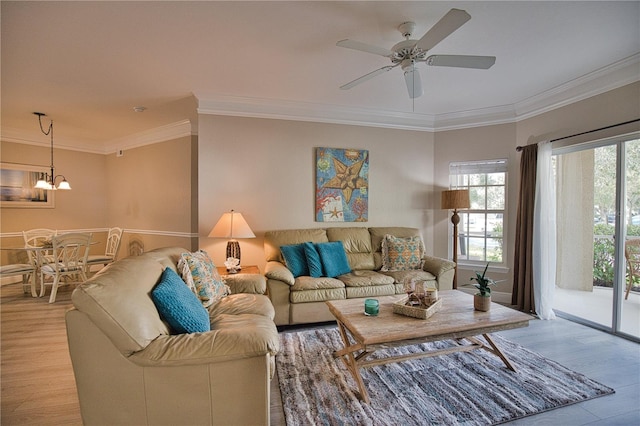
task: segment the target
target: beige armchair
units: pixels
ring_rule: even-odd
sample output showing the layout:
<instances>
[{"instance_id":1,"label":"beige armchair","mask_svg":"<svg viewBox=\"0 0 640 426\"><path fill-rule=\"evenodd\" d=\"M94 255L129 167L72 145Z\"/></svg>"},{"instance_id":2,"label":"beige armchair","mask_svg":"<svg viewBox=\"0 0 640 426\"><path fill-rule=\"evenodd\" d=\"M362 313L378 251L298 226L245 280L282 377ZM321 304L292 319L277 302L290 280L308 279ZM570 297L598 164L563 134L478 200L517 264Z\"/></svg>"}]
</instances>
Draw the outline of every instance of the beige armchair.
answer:
<instances>
[{"instance_id":1,"label":"beige armchair","mask_svg":"<svg viewBox=\"0 0 640 426\"><path fill-rule=\"evenodd\" d=\"M212 331L187 334L172 334L167 323L162 320L150 296L165 267L175 269L183 248L166 248L114 262L101 270L73 292L72 299L74 307L66 315L68 343L76 381L83 423L88 425L264 425L270 422L270 381L274 372L275 355L279 347L278 334L273 320L274 310L267 297L260 294L232 294L208 309ZM233 290L235 283L230 278L227 283ZM256 275L255 279L264 281L264 276Z\"/></svg>"}]
</instances>

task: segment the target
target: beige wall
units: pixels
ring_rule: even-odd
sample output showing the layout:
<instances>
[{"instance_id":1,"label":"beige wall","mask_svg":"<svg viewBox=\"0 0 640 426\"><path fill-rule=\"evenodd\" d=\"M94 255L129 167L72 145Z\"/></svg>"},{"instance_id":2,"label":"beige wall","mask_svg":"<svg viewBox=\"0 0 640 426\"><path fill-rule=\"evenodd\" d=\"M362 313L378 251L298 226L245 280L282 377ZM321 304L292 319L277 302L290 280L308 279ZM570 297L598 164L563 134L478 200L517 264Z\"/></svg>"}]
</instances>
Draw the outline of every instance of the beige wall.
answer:
<instances>
[{"instance_id":1,"label":"beige wall","mask_svg":"<svg viewBox=\"0 0 640 426\"><path fill-rule=\"evenodd\" d=\"M439 195L441 191L449 187L449 163L456 161L469 161L503 159L507 159L508 163L507 182L507 199L504 254L507 264L506 268L493 269L490 276L497 280L505 280L494 291L510 292L512 287L509 267L513 257L515 218L515 207L517 203L517 193L518 189L513 178L518 174L519 164L516 157L516 124L498 125L440 132L435 134L435 155L436 159L435 178L436 191ZM436 242L435 255L444 258L450 258L448 251L448 243L450 239L450 223L451 211L437 210L434 232ZM458 283L459 287L470 282L469 278L473 276L477 267L460 265L458 272Z\"/></svg>"},{"instance_id":2,"label":"beige wall","mask_svg":"<svg viewBox=\"0 0 640 426\"><path fill-rule=\"evenodd\" d=\"M263 235L266 230L323 227L328 223L315 222L314 206L315 186L315 148L323 147L369 149L369 220L366 224L344 223L343 226L380 226L395 225L421 228L427 243L427 250L431 253L433 249L433 214L432 189L434 164L433 137L431 133L321 123L215 116L199 117L199 183L200 247L207 250L217 265L224 262L226 241L208 238L208 234L223 212L233 209L241 212L258 238L240 241L243 263L264 266Z\"/></svg>"},{"instance_id":3,"label":"beige wall","mask_svg":"<svg viewBox=\"0 0 640 426\"><path fill-rule=\"evenodd\" d=\"M64 175L73 187L71 191L55 191L55 208L50 209L12 208L2 208L0 222L2 233L17 232L32 228L72 229L101 228L105 226L107 214L106 209L107 201L104 195L107 189L105 159L103 155L86 153L60 149L54 149L55 173ZM8 162L35 165L50 165L50 151L48 147L44 147L6 142L1 142L0 148L2 162Z\"/></svg>"},{"instance_id":4,"label":"beige wall","mask_svg":"<svg viewBox=\"0 0 640 426\"><path fill-rule=\"evenodd\" d=\"M123 158L59 150L55 152L56 167L72 182L73 191L59 194L55 209L2 209L2 233L43 226L61 229L123 227L131 229L124 250L133 252L141 243L145 250L165 245L179 245L208 249L216 264L223 264L226 241L207 238L208 233L223 212L234 209L243 213L258 238L242 241L243 263L264 266L262 236L266 230L321 227L325 224L314 221L315 147L369 149L370 160L369 226L403 225L421 228L429 252L447 258L449 213L439 209L440 191L448 185L448 166L451 161L507 158L509 162L508 199L505 248L507 269L491 276L506 280L495 290L506 294L511 292L520 155L515 152L515 146L586 131L640 117L640 83L635 83L516 123L433 133L331 124L205 115L199 117L199 136L181 138L125 151ZM48 148L2 142L2 160L22 163L49 164ZM474 270L464 267L459 278L460 283L466 283Z\"/></svg>"},{"instance_id":5,"label":"beige wall","mask_svg":"<svg viewBox=\"0 0 640 426\"><path fill-rule=\"evenodd\" d=\"M104 252L104 243L106 239L106 228L115 226L122 227L125 231L119 253L119 258L145 250L171 245L176 245L195 250L197 245L197 137L192 136L127 150L122 157L55 149L54 158L57 173L64 173L72 186L72 191L56 191L55 209L1 208L1 220L2 246L20 246L22 238L13 236L23 230L43 227L61 230L89 230L94 232L94 238L101 243L91 247L91 253ZM43 165L49 164L49 149L37 146L2 142L2 161ZM2 262L16 261L11 259L12 254L2 250Z\"/></svg>"},{"instance_id":6,"label":"beige wall","mask_svg":"<svg viewBox=\"0 0 640 426\"><path fill-rule=\"evenodd\" d=\"M108 226L118 226L126 229L121 248L122 255L136 254L141 250L148 251L154 248L170 245L175 245L197 250L197 239L193 232L197 223L197 197L193 198L192 187L197 188L197 168L192 167L192 159L197 157L197 136L186 137L123 151L125 155L118 157L114 154L108 155L106 160L109 183L107 194L108 201Z\"/></svg>"},{"instance_id":7,"label":"beige wall","mask_svg":"<svg viewBox=\"0 0 640 426\"><path fill-rule=\"evenodd\" d=\"M517 128L517 145L525 145L532 143L564 137L640 118L640 81L554 110L519 122Z\"/></svg>"}]
</instances>

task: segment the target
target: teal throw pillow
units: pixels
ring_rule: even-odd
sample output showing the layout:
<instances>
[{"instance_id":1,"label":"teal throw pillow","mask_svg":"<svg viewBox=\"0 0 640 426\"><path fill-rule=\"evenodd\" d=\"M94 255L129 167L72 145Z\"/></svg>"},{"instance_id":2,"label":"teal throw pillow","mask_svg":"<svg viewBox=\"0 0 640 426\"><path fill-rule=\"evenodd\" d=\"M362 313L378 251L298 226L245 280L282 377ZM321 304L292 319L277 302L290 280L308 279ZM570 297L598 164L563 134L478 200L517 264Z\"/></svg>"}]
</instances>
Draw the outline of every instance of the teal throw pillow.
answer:
<instances>
[{"instance_id":1,"label":"teal throw pillow","mask_svg":"<svg viewBox=\"0 0 640 426\"><path fill-rule=\"evenodd\" d=\"M310 276L315 278L323 276L323 272L321 260L315 244L310 242L304 242L304 247L306 258Z\"/></svg>"},{"instance_id":2,"label":"teal throw pillow","mask_svg":"<svg viewBox=\"0 0 640 426\"><path fill-rule=\"evenodd\" d=\"M152 299L161 316L170 326L173 331L178 334L201 332L205 332L210 330L210 325L208 312L203 306L198 298L189 288L176 272L169 268L165 268L159 282L154 288L151 293Z\"/></svg>"},{"instance_id":3,"label":"teal throw pillow","mask_svg":"<svg viewBox=\"0 0 640 426\"><path fill-rule=\"evenodd\" d=\"M351 272L351 269L342 242L338 241L336 242L320 243L315 245L319 254L325 276L333 278Z\"/></svg>"},{"instance_id":4,"label":"teal throw pillow","mask_svg":"<svg viewBox=\"0 0 640 426\"><path fill-rule=\"evenodd\" d=\"M280 247L281 252L285 261L286 266L292 273L294 277L305 276L309 276L309 270L305 253L304 244L295 244L293 245L285 245Z\"/></svg>"}]
</instances>

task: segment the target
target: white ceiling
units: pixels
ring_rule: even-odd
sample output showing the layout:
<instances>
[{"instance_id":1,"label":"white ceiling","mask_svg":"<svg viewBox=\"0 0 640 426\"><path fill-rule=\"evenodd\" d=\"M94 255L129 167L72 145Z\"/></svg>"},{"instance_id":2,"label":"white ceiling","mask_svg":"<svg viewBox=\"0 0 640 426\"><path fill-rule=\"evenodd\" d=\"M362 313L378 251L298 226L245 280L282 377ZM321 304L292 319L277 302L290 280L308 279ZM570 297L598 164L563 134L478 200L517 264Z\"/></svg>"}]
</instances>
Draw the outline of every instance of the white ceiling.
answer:
<instances>
[{"instance_id":1,"label":"white ceiling","mask_svg":"<svg viewBox=\"0 0 640 426\"><path fill-rule=\"evenodd\" d=\"M538 2L534 1L412 2L382 1L348 2L303 1L291 2L144 1L140 2L15 2L1 1L2 140L19 140L47 144L49 139L40 133L34 111L44 112L55 121L56 146L108 153L127 137L189 119L196 121L198 101L201 113L216 112L337 122L356 122L431 130L483 123L512 121L592 94L640 80L640 1ZM414 38L419 38L451 8L465 9L473 18L432 50L432 54L496 55L496 63L489 71L420 66L425 95L410 101L399 67L349 90L339 90L339 86L389 63L388 58L337 47L335 42L347 38L387 48L402 40L397 26L408 19L417 23ZM133 106L146 106L146 112L134 113Z\"/></svg>"}]
</instances>

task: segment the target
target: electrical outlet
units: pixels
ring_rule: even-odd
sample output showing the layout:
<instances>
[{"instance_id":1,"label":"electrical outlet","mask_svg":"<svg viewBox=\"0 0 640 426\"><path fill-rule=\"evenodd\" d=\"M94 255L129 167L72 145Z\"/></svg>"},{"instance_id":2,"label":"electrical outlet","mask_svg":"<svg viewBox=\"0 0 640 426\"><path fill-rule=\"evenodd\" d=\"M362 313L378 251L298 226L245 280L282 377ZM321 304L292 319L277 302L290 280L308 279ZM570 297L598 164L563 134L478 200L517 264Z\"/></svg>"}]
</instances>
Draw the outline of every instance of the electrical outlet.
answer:
<instances>
[{"instance_id":1,"label":"electrical outlet","mask_svg":"<svg viewBox=\"0 0 640 426\"><path fill-rule=\"evenodd\" d=\"M118 149L116 153L117 158L118 157L122 157L124 154L124 150L122 149Z\"/></svg>"}]
</instances>

